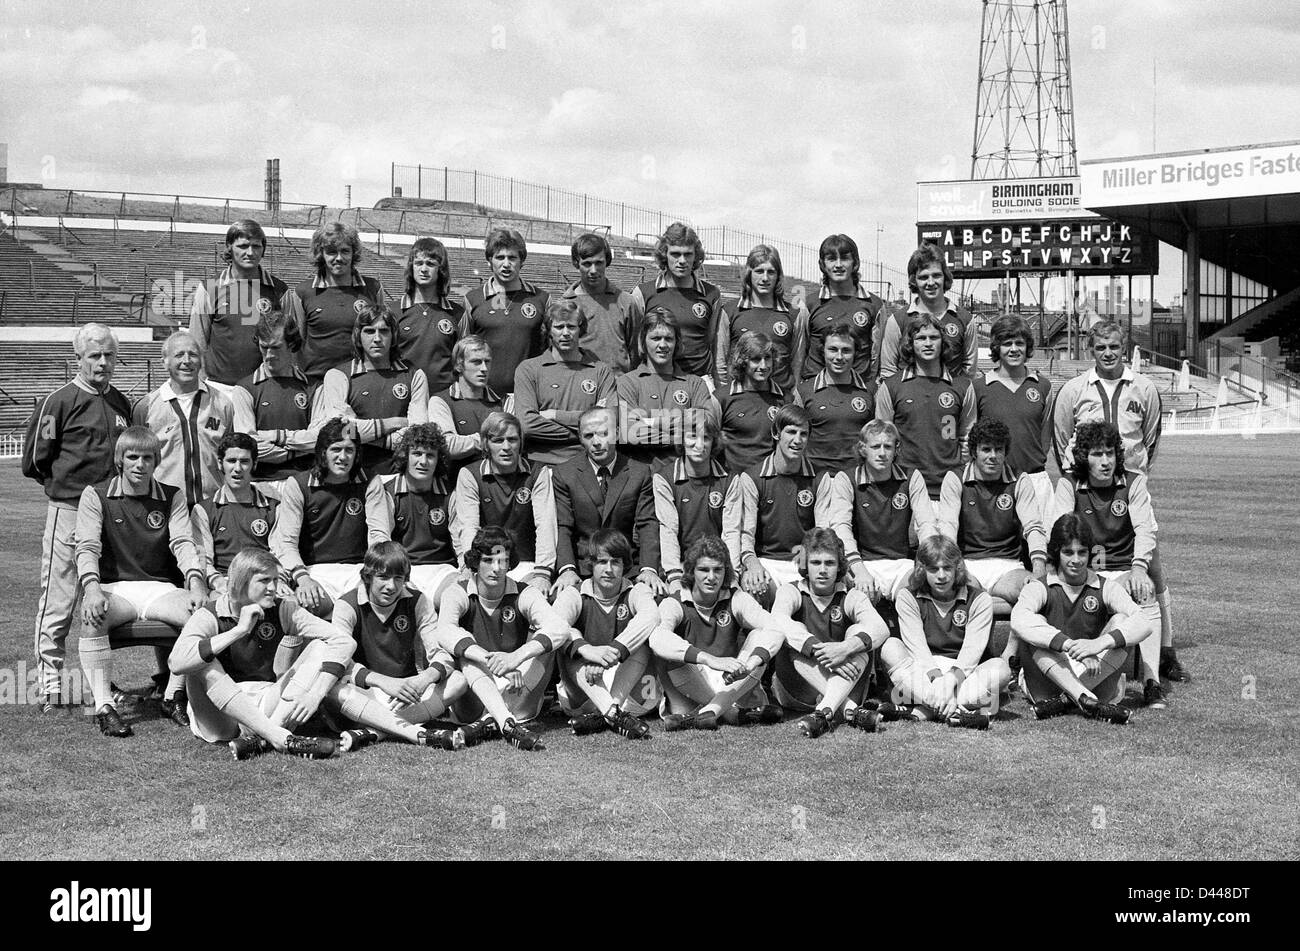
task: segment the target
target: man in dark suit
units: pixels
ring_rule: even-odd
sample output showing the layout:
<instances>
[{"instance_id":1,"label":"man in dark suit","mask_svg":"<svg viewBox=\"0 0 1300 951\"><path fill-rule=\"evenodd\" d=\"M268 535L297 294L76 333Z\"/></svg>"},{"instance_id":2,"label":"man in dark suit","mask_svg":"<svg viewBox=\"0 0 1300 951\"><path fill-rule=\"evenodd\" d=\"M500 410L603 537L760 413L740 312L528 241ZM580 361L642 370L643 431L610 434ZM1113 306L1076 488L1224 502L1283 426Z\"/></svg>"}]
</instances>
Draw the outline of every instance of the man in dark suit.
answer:
<instances>
[{"instance_id":1,"label":"man in dark suit","mask_svg":"<svg viewBox=\"0 0 1300 951\"><path fill-rule=\"evenodd\" d=\"M552 597L563 588L579 585L583 574L590 575L586 541L600 528L616 529L631 539L640 570L636 581L647 584L657 596L668 591L658 572L660 556L651 471L648 466L617 453L618 434L615 415L608 409L592 408L579 419L579 437L585 453L553 469L553 488L556 508L558 577L551 590Z\"/></svg>"}]
</instances>

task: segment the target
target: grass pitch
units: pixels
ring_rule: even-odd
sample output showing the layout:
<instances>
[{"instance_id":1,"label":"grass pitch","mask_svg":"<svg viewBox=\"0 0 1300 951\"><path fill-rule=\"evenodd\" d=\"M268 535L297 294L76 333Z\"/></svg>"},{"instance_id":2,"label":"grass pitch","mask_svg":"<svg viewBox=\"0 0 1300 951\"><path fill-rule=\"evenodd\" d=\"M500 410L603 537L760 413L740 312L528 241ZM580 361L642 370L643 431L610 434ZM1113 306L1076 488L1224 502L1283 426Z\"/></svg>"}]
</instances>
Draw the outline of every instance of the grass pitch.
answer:
<instances>
[{"instance_id":1,"label":"grass pitch","mask_svg":"<svg viewBox=\"0 0 1300 951\"><path fill-rule=\"evenodd\" d=\"M1300 437L1176 437L1164 441L1152 486L1176 610L1176 644L1194 682L1173 687L1168 711L1138 712L1126 728L1069 717L1037 723L1018 694L987 734L929 724L898 724L875 736L842 729L816 742L800 738L792 724L667 735L655 721L653 739L636 744L614 736L572 737L559 719L545 721L547 752L528 755L498 742L456 754L385 743L333 761L311 762L270 755L236 764L224 746L208 747L142 706L130 741L101 739L90 718L73 712L46 717L23 703L0 706L0 855L10 858L433 859L663 858L964 859L1297 859L1297 697L1300 687L1296 626L1290 610L1295 589ZM30 662L44 498L9 460L0 464L0 571L5 587L0 628L0 670ZM118 683L141 686L153 668L150 650L118 652Z\"/></svg>"}]
</instances>

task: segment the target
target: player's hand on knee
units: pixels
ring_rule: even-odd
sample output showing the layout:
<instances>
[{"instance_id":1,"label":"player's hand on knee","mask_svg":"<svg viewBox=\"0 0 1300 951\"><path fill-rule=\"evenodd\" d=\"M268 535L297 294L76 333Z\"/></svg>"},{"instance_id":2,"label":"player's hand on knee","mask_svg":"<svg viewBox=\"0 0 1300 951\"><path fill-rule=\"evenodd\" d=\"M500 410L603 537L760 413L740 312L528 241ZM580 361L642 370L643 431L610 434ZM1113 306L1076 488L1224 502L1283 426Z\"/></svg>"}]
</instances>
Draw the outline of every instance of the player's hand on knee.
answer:
<instances>
[{"instance_id":1,"label":"player's hand on knee","mask_svg":"<svg viewBox=\"0 0 1300 951\"><path fill-rule=\"evenodd\" d=\"M866 595L873 603L879 599L880 593L874 577L870 570L860 562L853 570L854 583L855 589Z\"/></svg>"},{"instance_id":2,"label":"player's hand on knee","mask_svg":"<svg viewBox=\"0 0 1300 951\"><path fill-rule=\"evenodd\" d=\"M577 587L580 583L580 578L576 571L572 569L566 569L559 576L549 590L549 597L553 600L563 589L571 587Z\"/></svg>"},{"instance_id":3,"label":"player's hand on knee","mask_svg":"<svg viewBox=\"0 0 1300 951\"><path fill-rule=\"evenodd\" d=\"M406 704L414 704L420 702L425 688L422 677L416 676L394 680L392 691L382 688L396 699Z\"/></svg>"},{"instance_id":4,"label":"player's hand on knee","mask_svg":"<svg viewBox=\"0 0 1300 951\"><path fill-rule=\"evenodd\" d=\"M504 676L512 670L509 660L509 655L502 652L489 652L487 656L485 665L491 674L498 677Z\"/></svg>"},{"instance_id":5,"label":"player's hand on knee","mask_svg":"<svg viewBox=\"0 0 1300 951\"><path fill-rule=\"evenodd\" d=\"M296 598L300 605L309 611L315 613L324 605L327 596L320 584L308 575L302 578L296 590Z\"/></svg>"},{"instance_id":6,"label":"player's hand on knee","mask_svg":"<svg viewBox=\"0 0 1300 951\"><path fill-rule=\"evenodd\" d=\"M1089 656L1082 659L1081 663L1083 664L1086 675L1093 676L1098 672L1100 665L1099 659L1093 656Z\"/></svg>"},{"instance_id":7,"label":"player's hand on knee","mask_svg":"<svg viewBox=\"0 0 1300 951\"><path fill-rule=\"evenodd\" d=\"M535 588L544 596L549 598L550 594L551 586L547 575L541 572L537 572L530 575L526 582L527 586Z\"/></svg>"},{"instance_id":8,"label":"player's hand on knee","mask_svg":"<svg viewBox=\"0 0 1300 951\"><path fill-rule=\"evenodd\" d=\"M196 588L187 589L188 601L188 608L191 614L200 609L206 602L208 598L208 593L206 589L206 585L202 585Z\"/></svg>"},{"instance_id":9,"label":"player's hand on knee","mask_svg":"<svg viewBox=\"0 0 1300 951\"><path fill-rule=\"evenodd\" d=\"M108 598L97 585L93 591L89 591L83 596L82 613L82 622L89 626L97 626L102 623L107 613L108 603Z\"/></svg>"},{"instance_id":10,"label":"player's hand on knee","mask_svg":"<svg viewBox=\"0 0 1300 951\"><path fill-rule=\"evenodd\" d=\"M588 685L594 685L600 683L605 672L605 668L595 664L588 664L583 666L581 672L583 677Z\"/></svg>"},{"instance_id":11,"label":"player's hand on knee","mask_svg":"<svg viewBox=\"0 0 1300 951\"><path fill-rule=\"evenodd\" d=\"M756 562L753 566L744 570L742 577L742 587L746 592L755 597L761 596L768 589L770 582L770 578L767 572L761 565Z\"/></svg>"},{"instance_id":12,"label":"player's hand on knee","mask_svg":"<svg viewBox=\"0 0 1300 951\"><path fill-rule=\"evenodd\" d=\"M524 686L523 675L516 670L511 670L503 675L508 682L506 688L507 692L515 693L521 691Z\"/></svg>"},{"instance_id":13,"label":"player's hand on knee","mask_svg":"<svg viewBox=\"0 0 1300 951\"><path fill-rule=\"evenodd\" d=\"M1150 601L1154 594L1154 587L1147 572L1139 568L1134 568L1131 572L1129 578L1129 589L1134 601L1140 604L1144 604Z\"/></svg>"},{"instance_id":14,"label":"player's hand on knee","mask_svg":"<svg viewBox=\"0 0 1300 951\"><path fill-rule=\"evenodd\" d=\"M285 727L292 731L307 722L316 712L322 698L313 691L307 691L294 701L285 719Z\"/></svg>"},{"instance_id":15,"label":"player's hand on knee","mask_svg":"<svg viewBox=\"0 0 1300 951\"><path fill-rule=\"evenodd\" d=\"M641 583L645 584L651 591L654 596L659 597L667 593L668 589L667 585L662 580L654 569L648 567L642 569L638 575L637 580Z\"/></svg>"}]
</instances>

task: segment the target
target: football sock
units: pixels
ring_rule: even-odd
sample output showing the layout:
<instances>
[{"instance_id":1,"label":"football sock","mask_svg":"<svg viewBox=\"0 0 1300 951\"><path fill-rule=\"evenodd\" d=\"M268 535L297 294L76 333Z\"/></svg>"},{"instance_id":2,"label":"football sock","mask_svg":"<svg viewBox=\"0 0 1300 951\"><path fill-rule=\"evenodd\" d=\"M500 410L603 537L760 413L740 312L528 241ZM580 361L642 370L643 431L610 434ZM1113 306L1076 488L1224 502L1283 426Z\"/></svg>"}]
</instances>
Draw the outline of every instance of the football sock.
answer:
<instances>
[{"instance_id":1,"label":"football sock","mask_svg":"<svg viewBox=\"0 0 1300 951\"><path fill-rule=\"evenodd\" d=\"M99 636L82 636L79 640L79 653L81 664L93 694L96 713L105 706L114 707L110 684L112 676L112 652L109 638L107 634Z\"/></svg>"},{"instance_id":2,"label":"football sock","mask_svg":"<svg viewBox=\"0 0 1300 951\"><path fill-rule=\"evenodd\" d=\"M761 666L745 677L725 687L716 693L713 697L699 712L712 712L721 717L735 706L737 700L741 699L760 683L765 666Z\"/></svg>"},{"instance_id":3,"label":"football sock","mask_svg":"<svg viewBox=\"0 0 1300 951\"><path fill-rule=\"evenodd\" d=\"M1166 588L1156 594L1156 600L1160 610L1160 646L1165 647L1172 647L1173 639L1172 606L1170 590Z\"/></svg>"},{"instance_id":4,"label":"football sock","mask_svg":"<svg viewBox=\"0 0 1300 951\"><path fill-rule=\"evenodd\" d=\"M192 682L196 694L201 691L206 694L216 709L235 720L244 727L281 748L290 732L267 717L253 697L243 692L215 661L185 679Z\"/></svg>"},{"instance_id":5,"label":"football sock","mask_svg":"<svg viewBox=\"0 0 1300 951\"><path fill-rule=\"evenodd\" d=\"M1140 664L1142 680L1158 679L1159 661L1160 657L1161 637L1155 632L1161 630L1162 614L1160 604L1156 601L1140 606L1140 612L1151 624L1154 632L1139 643Z\"/></svg>"},{"instance_id":6,"label":"football sock","mask_svg":"<svg viewBox=\"0 0 1300 951\"><path fill-rule=\"evenodd\" d=\"M1076 676L1062 654L1040 649L1033 652L1033 659L1036 667L1050 680L1077 703L1080 697L1088 692ZM1110 653L1123 653L1113 651Z\"/></svg>"},{"instance_id":7,"label":"football sock","mask_svg":"<svg viewBox=\"0 0 1300 951\"><path fill-rule=\"evenodd\" d=\"M328 696L338 707L342 714L349 719L392 735L398 736L412 743L418 742L420 730L414 723L401 719L386 705L376 700L367 692L349 683L339 683L330 692Z\"/></svg>"},{"instance_id":8,"label":"football sock","mask_svg":"<svg viewBox=\"0 0 1300 951\"><path fill-rule=\"evenodd\" d=\"M426 691L426 696L419 702L401 707L394 712L399 719L412 724L424 724L441 716L447 711L448 707L442 688L444 684L440 683L433 687L432 692Z\"/></svg>"},{"instance_id":9,"label":"football sock","mask_svg":"<svg viewBox=\"0 0 1300 951\"><path fill-rule=\"evenodd\" d=\"M503 727L507 719L511 719L511 714L492 676L473 664L467 664L462 671L471 690L491 717L497 722L498 726Z\"/></svg>"},{"instance_id":10,"label":"football sock","mask_svg":"<svg viewBox=\"0 0 1300 951\"><path fill-rule=\"evenodd\" d=\"M648 666L650 655L649 651L645 649L639 649L618 665L609 693L617 704L622 705L633 691L639 684ZM598 709L606 709L603 705L597 703Z\"/></svg>"}]
</instances>

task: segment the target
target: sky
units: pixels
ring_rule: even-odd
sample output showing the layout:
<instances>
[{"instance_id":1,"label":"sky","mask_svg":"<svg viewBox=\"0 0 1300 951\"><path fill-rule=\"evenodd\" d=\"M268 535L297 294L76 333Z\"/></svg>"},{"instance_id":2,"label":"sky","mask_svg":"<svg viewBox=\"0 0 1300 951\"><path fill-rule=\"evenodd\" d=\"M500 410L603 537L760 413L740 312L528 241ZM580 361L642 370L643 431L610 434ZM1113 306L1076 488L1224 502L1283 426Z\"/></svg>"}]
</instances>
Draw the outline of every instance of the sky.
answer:
<instances>
[{"instance_id":1,"label":"sky","mask_svg":"<svg viewBox=\"0 0 1300 951\"><path fill-rule=\"evenodd\" d=\"M282 200L341 205L349 184L354 205L369 206L389 193L391 163L451 166L551 185L811 244L832 232L847 232L874 259L878 227L882 259L900 269L915 244L916 181L968 178L974 127L981 12L979 0L939 0L923 5L857 0L717 2L476 2L150 3L0 0L0 142L8 142L9 178L60 187L260 198L266 157L281 158ZM1069 11L1077 147L1080 160L1300 138L1300 3L1259 0L1072 0ZM1179 284L1180 263L1166 254L1160 287Z\"/></svg>"}]
</instances>

